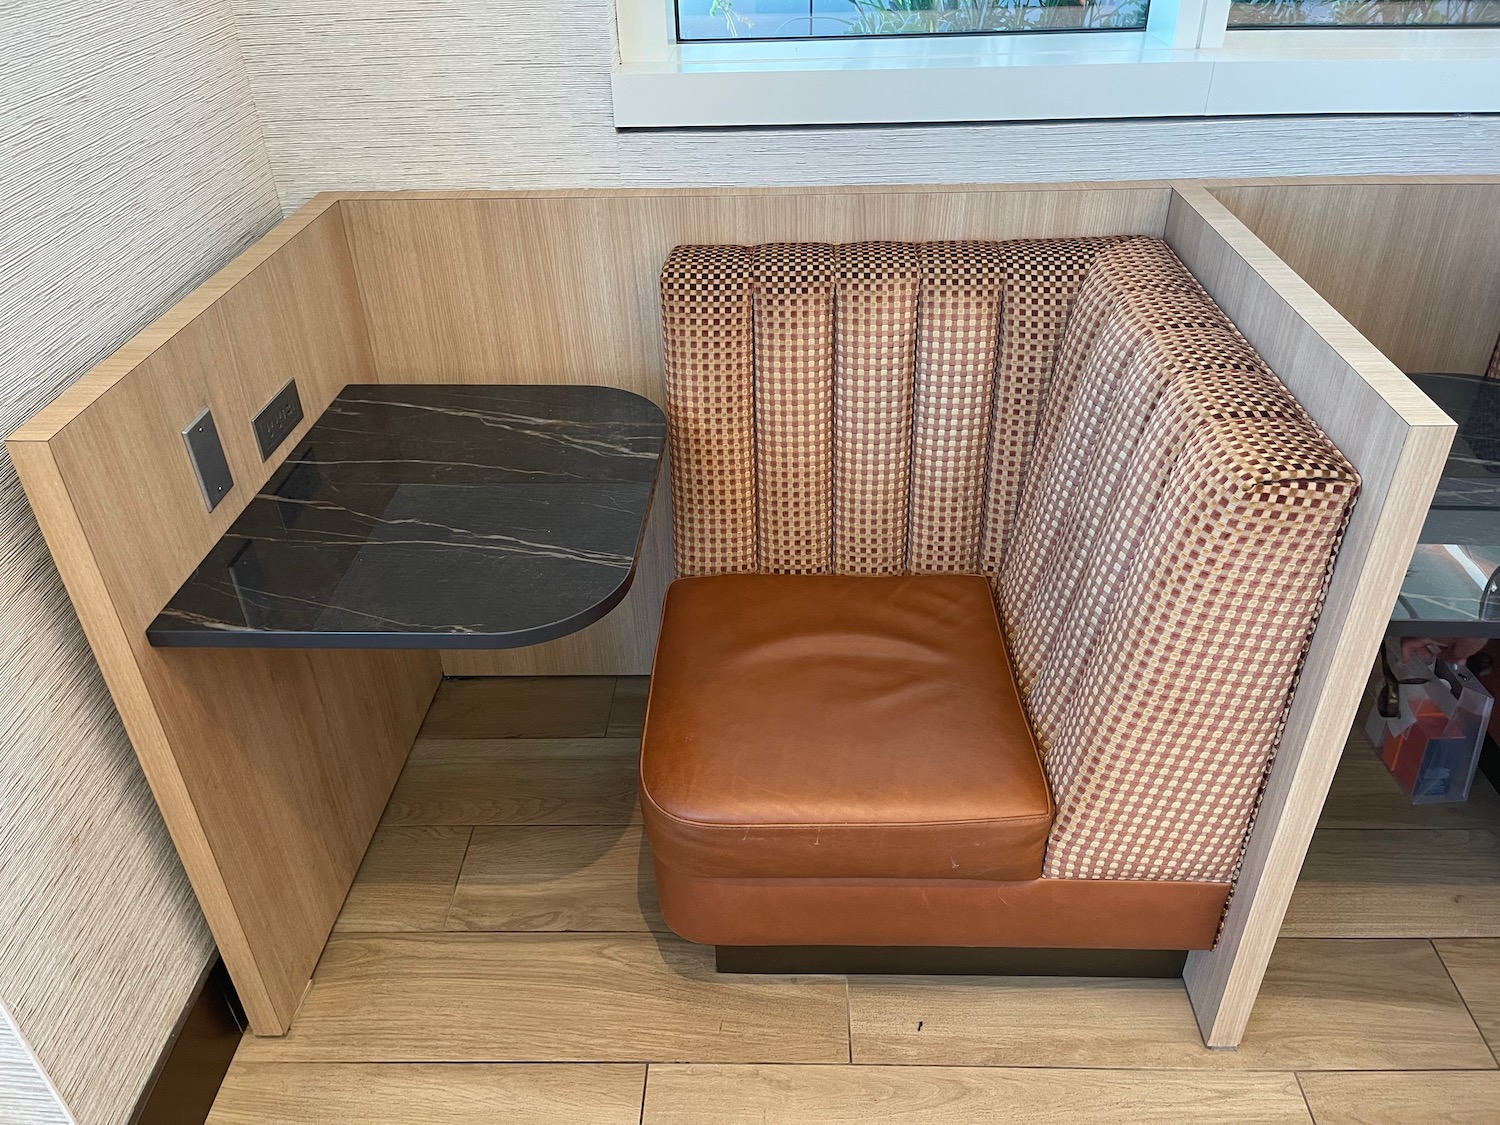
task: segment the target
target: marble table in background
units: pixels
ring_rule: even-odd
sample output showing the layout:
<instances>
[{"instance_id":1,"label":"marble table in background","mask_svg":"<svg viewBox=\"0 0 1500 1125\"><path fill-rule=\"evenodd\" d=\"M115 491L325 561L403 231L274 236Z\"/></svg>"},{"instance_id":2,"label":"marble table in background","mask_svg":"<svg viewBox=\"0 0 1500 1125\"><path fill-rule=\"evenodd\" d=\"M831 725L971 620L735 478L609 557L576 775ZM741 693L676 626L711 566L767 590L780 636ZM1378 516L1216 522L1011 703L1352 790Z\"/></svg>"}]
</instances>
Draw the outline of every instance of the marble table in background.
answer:
<instances>
[{"instance_id":1,"label":"marble table in background","mask_svg":"<svg viewBox=\"0 0 1500 1125\"><path fill-rule=\"evenodd\" d=\"M155 646L343 648L510 648L564 636L601 618L623 598L632 580L665 440L665 419L654 403L622 390L593 385L350 385L341 392L147 630Z\"/></svg>"}]
</instances>

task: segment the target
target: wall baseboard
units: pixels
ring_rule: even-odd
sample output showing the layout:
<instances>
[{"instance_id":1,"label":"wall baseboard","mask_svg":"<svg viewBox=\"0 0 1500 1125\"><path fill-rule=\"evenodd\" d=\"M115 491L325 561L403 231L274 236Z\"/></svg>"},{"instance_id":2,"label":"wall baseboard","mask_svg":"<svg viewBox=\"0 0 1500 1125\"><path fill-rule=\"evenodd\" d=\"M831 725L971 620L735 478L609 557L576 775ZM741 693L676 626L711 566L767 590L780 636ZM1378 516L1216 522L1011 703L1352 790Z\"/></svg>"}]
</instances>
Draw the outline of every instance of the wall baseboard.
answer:
<instances>
[{"instance_id":1,"label":"wall baseboard","mask_svg":"<svg viewBox=\"0 0 1500 1125\"><path fill-rule=\"evenodd\" d=\"M131 1125L201 1125L205 1122L248 1023L222 960L215 955L164 1050L131 1119Z\"/></svg>"}]
</instances>

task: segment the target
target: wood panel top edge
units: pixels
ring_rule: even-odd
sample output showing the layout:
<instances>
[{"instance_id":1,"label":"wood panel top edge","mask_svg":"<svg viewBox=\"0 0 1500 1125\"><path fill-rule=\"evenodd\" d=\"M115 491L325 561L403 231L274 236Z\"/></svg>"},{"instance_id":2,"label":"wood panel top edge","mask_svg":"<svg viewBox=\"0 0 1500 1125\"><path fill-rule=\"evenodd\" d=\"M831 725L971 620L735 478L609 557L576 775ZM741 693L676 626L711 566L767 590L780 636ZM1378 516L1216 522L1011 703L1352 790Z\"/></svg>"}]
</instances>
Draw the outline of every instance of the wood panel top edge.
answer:
<instances>
[{"instance_id":1,"label":"wood panel top edge","mask_svg":"<svg viewBox=\"0 0 1500 1125\"><path fill-rule=\"evenodd\" d=\"M103 359L83 374L5 438L6 445L50 441L158 349L164 346L328 211L337 207L340 201L337 193L321 193L277 224Z\"/></svg>"},{"instance_id":2,"label":"wood panel top edge","mask_svg":"<svg viewBox=\"0 0 1500 1125\"><path fill-rule=\"evenodd\" d=\"M1173 181L1173 186L1194 186L1207 188L1211 191L1241 188L1385 186L1467 186L1500 187L1500 175L1470 174L1431 174L1427 175L1375 175L1225 178L1182 179Z\"/></svg>"},{"instance_id":3,"label":"wood panel top edge","mask_svg":"<svg viewBox=\"0 0 1500 1125\"><path fill-rule=\"evenodd\" d=\"M1136 191L1170 191L1172 180L1125 180L1013 183L746 186L696 187L430 190L416 189L356 191L324 193L344 202L467 201L540 199L584 200L622 198L682 198L815 197L861 195L989 194L1095 191L1125 192Z\"/></svg>"},{"instance_id":4,"label":"wood panel top edge","mask_svg":"<svg viewBox=\"0 0 1500 1125\"><path fill-rule=\"evenodd\" d=\"M1201 183L1182 182L1174 188L1174 204L1190 209L1283 300L1352 371L1410 428L1454 433L1457 424L1406 377L1405 373L1367 339L1315 289L1277 255L1219 199Z\"/></svg>"},{"instance_id":5,"label":"wood panel top edge","mask_svg":"<svg viewBox=\"0 0 1500 1125\"><path fill-rule=\"evenodd\" d=\"M1157 190L1185 187L1204 187L1211 190L1241 187L1386 185L1467 185L1500 187L1500 175L1437 175L1335 176L1055 181L885 184L618 187L533 189L406 189L331 191L314 196L309 205L325 199L353 202L451 200L661 198L915 194L966 194Z\"/></svg>"}]
</instances>

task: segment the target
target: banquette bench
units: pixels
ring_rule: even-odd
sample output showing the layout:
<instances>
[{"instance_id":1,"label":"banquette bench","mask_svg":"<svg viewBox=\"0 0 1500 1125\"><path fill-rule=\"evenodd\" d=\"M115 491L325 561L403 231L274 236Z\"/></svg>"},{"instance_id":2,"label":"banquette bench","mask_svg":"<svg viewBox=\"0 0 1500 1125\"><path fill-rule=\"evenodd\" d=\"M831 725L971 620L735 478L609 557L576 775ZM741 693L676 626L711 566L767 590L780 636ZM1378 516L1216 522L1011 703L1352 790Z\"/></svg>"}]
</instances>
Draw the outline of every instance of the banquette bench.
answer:
<instances>
[{"instance_id":1,"label":"banquette bench","mask_svg":"<svg viewBox=\"0 0 1500 1125\"><path fill-rule=\"evenodd\" d=\"M1490 324L1482 286L1432 288L1457 215L1481 261L1500 184L1115 184L331 193L310 201L9 436L7 446L256 1035L283 1036L292 1026L344 900L442 676L637 676L649 669L674 568L684 579L671 591L645 744L647 816L669 923L700 942L983 942L951 960L1063 960L1058 942L1212 947L1190 953L1181 970L1205 1043L1230 1048L1239 1042L1455 427L1361 331L1380 333L1413 370L1475 370L1462 325ZM671 406L676 461L675 531L660 488L629 591L613 613L579 633L526 648L437 652L411 649L156 648L147 632L349 384L603 384ZM1287 481L1284 508L1338 526L1315 482L1330 453L1166 250L1163 238L1360 473L1359 491L1306 655L1324 549L1254 506ZM210 407L237 486L209 510L186 453L182 429ZM273 456L260 452L254 418L295 377L306 416ZM1315 289L1344 293L1341 278L1382 277L1352 326ZM676 1040L647 1020L638 1050L675 1058ZM755 954L795 962L810 946L758 945ZM674 965L706 964L707 950L677 950Z\"/></svg>"},{"instance_id":2,"label":"banquette bench","mask_svg":"<svg viewBox=\"0 0 1500 1125\"><path fill-rule=\"evenodd\" d=\"M665 920L681 937L722 947L831 946L1187 950L1213 947L1343 532L1360 487L1359 476L1161 239L1125 237L968 242L678 246L661 274L677 578L666 597L642 748L640 795Z\"/></svg>"}]
</instances>

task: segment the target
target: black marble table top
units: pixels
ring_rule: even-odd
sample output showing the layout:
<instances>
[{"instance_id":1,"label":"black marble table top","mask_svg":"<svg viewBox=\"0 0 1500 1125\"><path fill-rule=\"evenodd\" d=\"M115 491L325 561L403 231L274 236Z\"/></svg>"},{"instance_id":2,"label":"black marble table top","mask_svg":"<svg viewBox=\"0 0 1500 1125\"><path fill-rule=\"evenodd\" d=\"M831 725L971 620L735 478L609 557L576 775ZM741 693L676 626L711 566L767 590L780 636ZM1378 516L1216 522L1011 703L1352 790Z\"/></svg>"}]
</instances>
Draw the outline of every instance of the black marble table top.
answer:
<instances>
[{"instance_id":1,"label":"black marble table top","mask_svg":"<svg viewBox=\"0 0 1500 1125\"><path fill-rule=\"evenodd\" d=\"M1387 630L1395 636L1451 637L1500 637L1500 482L1500 381L1471 375L1417 373L1407 377L1457 423L1458 429Z\"/></svg>"},{"instance_id":2,"label":"black marble table top","mask_svg":"<svg viewBox=\"0 0 1500 1125\"><path fill-rule=\"evenodd\" d=\"M341 392L147 630L155 646L342 648L511 648L564 636L597 620L619 603L630 586L665 440L665 419L656 405L630 392L596 385L350 385Z\"/></svg>"}]
</instances>

